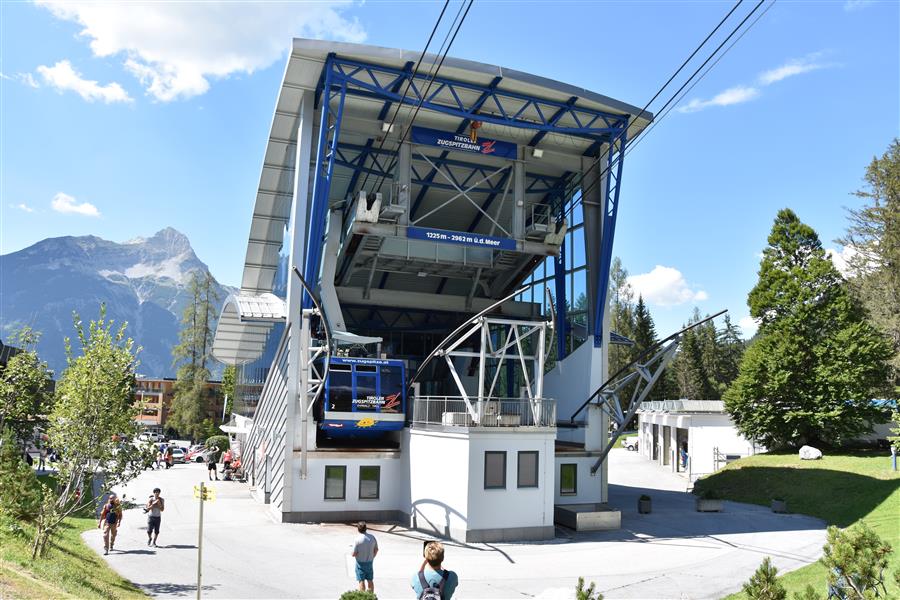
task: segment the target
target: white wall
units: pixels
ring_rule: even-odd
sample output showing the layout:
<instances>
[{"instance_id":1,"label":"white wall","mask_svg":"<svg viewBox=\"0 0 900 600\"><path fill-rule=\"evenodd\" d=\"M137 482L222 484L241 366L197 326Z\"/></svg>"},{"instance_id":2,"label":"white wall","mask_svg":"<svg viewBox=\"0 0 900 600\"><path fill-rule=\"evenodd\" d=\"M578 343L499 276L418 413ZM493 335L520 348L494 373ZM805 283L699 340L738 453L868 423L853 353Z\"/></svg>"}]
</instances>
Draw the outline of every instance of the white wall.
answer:
<instances>
[{"instance_id":1,"label":"white wall","mask_svg":"<svg viewBox=\"0 0 900 600\"><path fill-rule=\"evenodd\" d=\"M600 503L604 501L601 470L597 471L596 475L592 476L590 470L597 459L597 456L574 456L556 455L554 463L554 502L558 504ZM577 464L576 495L560 495L560 464Z\"/></svg>"},{"instance_id":2,"label":"white wall","mask_svg":"<svg viewBox=\"0 0 900 600\"><path fill-rule=\"evenodd\" d=\"M713 472L715 468L714 454L716 447L721 454L738 454L744 456L750 455L754 453L752 444L738 433L730 417L726 414L698 414L692 416L692 424L689 434L689 440L690 470L692 478L701 475ZM718 467L724 466L722 462Z\"/></svg>"},{"instance_id":3,"label":"white wall","mask_svg":"<svg viewBox=\"0 0 900 600\"><path fill-rule=\"evenodd\" d=\"M401 453L367 452L329 452L315 451L308 454L308 479L300 479L300 452L295 452L290 466L294 485L291 512L401 510L407 513L406 489L408 485L407 471ZM325 466L346 466L345 500L324 499ZM359 500L359 466L380 466L380 479L379 500Z\"/></svg>"},{"instance_id":4,"label":"white wall","mask_svg":"<svg viewBox=\"0 0 900 600\"><path fill-rule=\"evenodd\" d=\"M420 529L432 529L443 535L449 535L450 531L463 532L468 528L469 443L465 433L411 429L409 439L409 487L411 508L410 513L414 526Z\"/></svg>"},{"instance_id":5,"label":"white wall","mask_svg":"<svg viewBox=\"0 0 900 600\"><path fill-rule=\"evenodd\" d=\"M520 430L498 431L470 431L469 466L468 520L469 530L522 527L553 526L553 490L556 484L554 472L554 435L552 431L533 432ZM484 464L486 451L506 451L506 489L484 489ZM538 488L517 488L519 451L538 451Z\"/></svg>"}]
</instances>

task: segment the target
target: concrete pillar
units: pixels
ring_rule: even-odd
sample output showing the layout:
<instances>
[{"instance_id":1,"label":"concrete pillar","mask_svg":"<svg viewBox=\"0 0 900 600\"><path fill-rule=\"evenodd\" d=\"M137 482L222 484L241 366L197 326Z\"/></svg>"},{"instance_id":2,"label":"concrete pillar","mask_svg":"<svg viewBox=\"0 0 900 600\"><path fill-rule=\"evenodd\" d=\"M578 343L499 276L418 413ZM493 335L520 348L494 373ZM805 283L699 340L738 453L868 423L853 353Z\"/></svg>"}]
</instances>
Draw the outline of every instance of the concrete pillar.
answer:
<instances>
[{"instance_id":1,"label":"concrete pillar","mask_svg":"<svg viewBox=\"0 0 900 600\"><path fill-rule=\"evenodd\" d=\"M404 212L399 218L399 225L408 225L409 221L410 196L411 188L411 146L408 141L404 141L400 146L398 159L397 174L396 176L398 185L396 192L398 196L396 201L404 208Z\"/></svg>"},{"instance_id":2,"label":"concrete pillar","mask_svg":"<svg viewBox=\"0 0 900 600\"><path fill-rule=\"evenodd\" d=\"M300 353L301 309L303 289L294 275L289 273L287 291L287 322L291 329L288 344L288 370L287 377L288 399L286 410L285 446L282 450L285 454L285 470L283 511L292 511L292 457L294 449L301 446L303 438L299 421L305 410L305 398L301 397L300 371L298 361ZM300 115L296 138L293 200L289 235L290 243L289 271L295 266L302 271L305 263L304 251L306 243L310 197L310 165L313 142L314 91L306 91L302 95L299 110Z\"/></svg>"},{"instance_id":3,"label":"concrete pillar","mask_svg":"<svg viewBox=\"0 0 900 600\"><path fill-rule=\"evenodd\" d=\"M525 231L526 210L525 201L525 175L524 148L520 148L519 153L519 159L514 163L513 170L513 208L512 229L513 237L517 239L524 239Z\"/></svg>"}]
</instances>

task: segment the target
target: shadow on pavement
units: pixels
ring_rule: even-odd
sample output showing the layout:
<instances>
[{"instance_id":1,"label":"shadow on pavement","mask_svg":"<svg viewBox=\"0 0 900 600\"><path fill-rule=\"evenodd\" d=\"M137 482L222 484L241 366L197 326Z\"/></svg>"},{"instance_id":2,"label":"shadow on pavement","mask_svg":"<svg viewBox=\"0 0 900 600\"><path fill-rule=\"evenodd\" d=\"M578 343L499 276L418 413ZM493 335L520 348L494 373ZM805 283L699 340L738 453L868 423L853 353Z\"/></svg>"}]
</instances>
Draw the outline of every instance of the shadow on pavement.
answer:
<instances>
[{"instance_id":1,"label":"shadow on pavement","mask_svg":"<svg viewBox=\"0 0 900 600\"><path fill-rule=\"evenodd\" d=\"M185 544L170 544L168 545L161 546L157 546L162 549L197 549L197 545Z\"/></svg>"},{"instance_id":2,"label":"shadow on pavement","mask_svg":"<svg viewBox=\"0 0 900 600\"><path fill-rule=\"evenodd\" d=\"M156 552L149 550L124 550L114 549L112 552L116 554L133 554L152 555Z\"/></svg>"},{"instance_id":3,"label":"shadow on pavement","mask_svg":"<svg viewBox=\"0 0 900 600\"><path fill-rule=\"evenodd\" d=\"M196 593L197 587L195 584L152 583L143 584L135 583L139 588L151 595L182 595L188 592ZM202 591L215 591L219 586L217 585L202 585Z\"/></svg>"}]
</instances>

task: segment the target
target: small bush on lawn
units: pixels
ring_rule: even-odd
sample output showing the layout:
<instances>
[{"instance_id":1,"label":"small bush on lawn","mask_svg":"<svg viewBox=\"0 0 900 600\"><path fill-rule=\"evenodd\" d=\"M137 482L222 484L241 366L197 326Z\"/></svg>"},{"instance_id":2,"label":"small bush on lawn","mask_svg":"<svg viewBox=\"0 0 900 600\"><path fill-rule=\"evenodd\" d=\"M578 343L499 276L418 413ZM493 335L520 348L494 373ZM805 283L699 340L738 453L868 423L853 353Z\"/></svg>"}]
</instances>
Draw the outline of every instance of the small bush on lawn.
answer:
<instances>
[{"instance_id":1,"label":"small bush on lawn","mask_svg":"<svg viewBox=\"0 0 900 600\"><path fill-rule=\"evenodd\" d=\"M786 600L787 593L784 587L777 579L777 568L772 565L770 557L765 557L760 566L747 583L743 585L743 592L752 600Z\"/></svg>"},{"instance_id":2,"label":"small bush on lawn","mask_svg":"<svg viewBox=\"0 0 900 600\"><path fill-rule=\"evenodd\" d=\"M377 596L372 592L368 591L352 590L343 593L340 597L340 600L377 600Z\"/></svg>"},{"instance_id":3,"label":"small bush on lawn","mask_svg":"<svg viewBox=\"0 0 900 600\"><path fill-rule=\"evenodd\" d=\"M595 583L591 582L587 588L584 587L584 577L579 577L576 589L576 600L603 600L603 595L600 593L595 591Z\"/></svg>"}]
</instances>

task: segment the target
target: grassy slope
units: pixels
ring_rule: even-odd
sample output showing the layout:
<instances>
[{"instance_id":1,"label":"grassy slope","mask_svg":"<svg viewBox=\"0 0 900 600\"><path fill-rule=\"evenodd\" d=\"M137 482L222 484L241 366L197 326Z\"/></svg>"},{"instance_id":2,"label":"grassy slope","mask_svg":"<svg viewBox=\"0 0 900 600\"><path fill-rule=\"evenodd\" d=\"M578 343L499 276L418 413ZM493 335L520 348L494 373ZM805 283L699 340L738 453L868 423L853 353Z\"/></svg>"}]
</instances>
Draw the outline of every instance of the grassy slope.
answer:
<instances>
[{"instance_id":1,"label":"grassy slope","mask_svg":"<svg viewBox=\"0 0 900 600\"><path fill-rule=\"evenodd\" d=\"M70 518L64 524L58 535L49 547L45 558L34 561L30 560L32 532L27 526L19 530L8 520L0 520L0 598L87 598L128 599L147 598L143 593L108 567L105 562L83 543L79 534L88 529L96 531L96 521L92 518Z\"/></svg>"},{"instance_id":2,"label":"grassy slope","mask_svg":"<svg viewBox=\"0 0 900 600\"><path fill-rule=\"evenodd\" d=\"M900 589L894 584L892 574L900 568L900 472L891 471L890 457L883 451L877 453L860 451L825 457L817 461L801 461L795 453L774 453L749 457L731 464L721 471L697 482L696 490L717 489L726 499L768 506L771 499L777 497L786 498L790 511L818 517L831 525L846 527L862 519L894 548L886 578L889 597L900 598ZM785 575L782 580L791 594L810 584L821 593L825 591L825 568L818 562ZM733 600L747 598L742 593L728 597Z\"/></svg>"}]
</instances>

